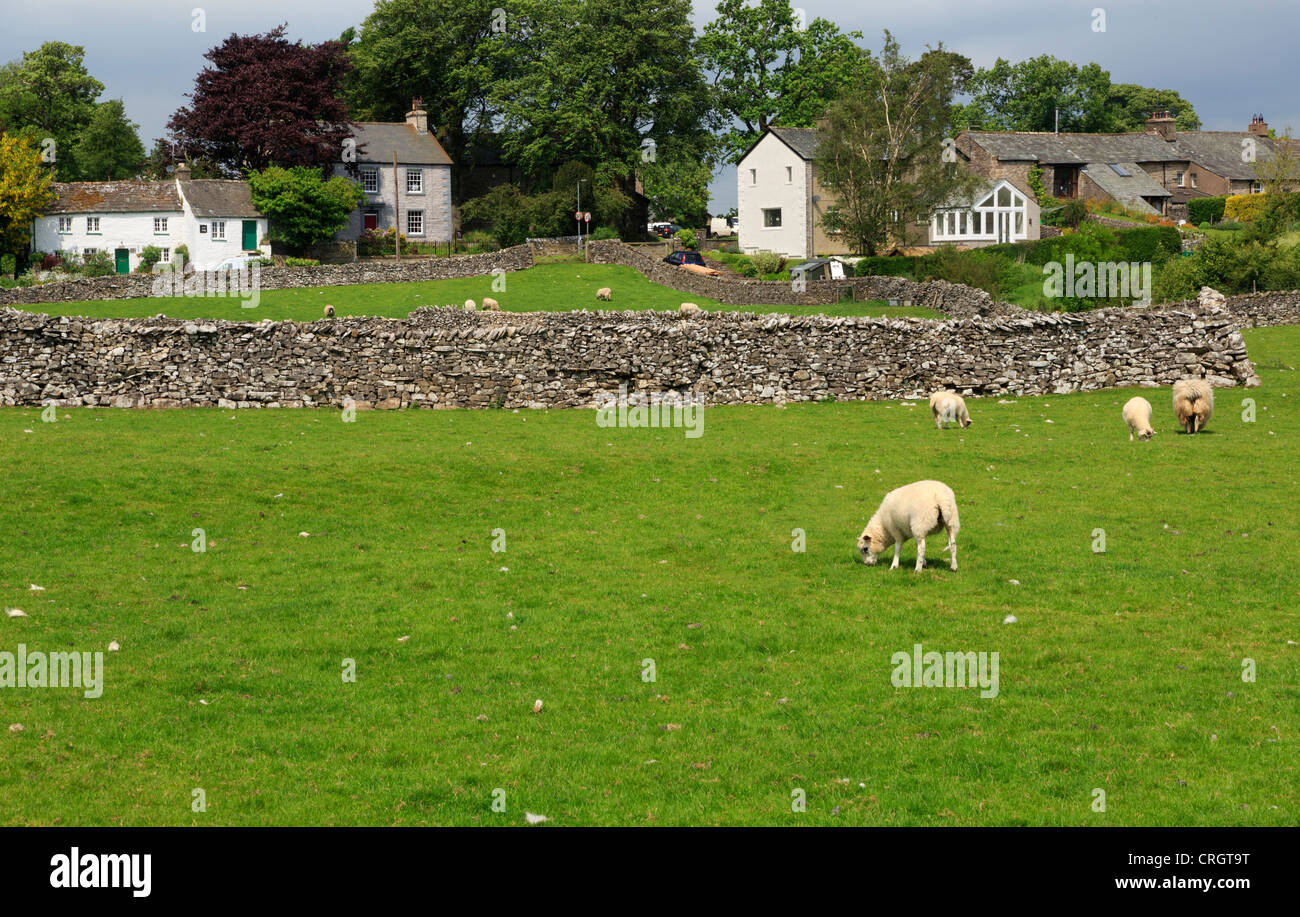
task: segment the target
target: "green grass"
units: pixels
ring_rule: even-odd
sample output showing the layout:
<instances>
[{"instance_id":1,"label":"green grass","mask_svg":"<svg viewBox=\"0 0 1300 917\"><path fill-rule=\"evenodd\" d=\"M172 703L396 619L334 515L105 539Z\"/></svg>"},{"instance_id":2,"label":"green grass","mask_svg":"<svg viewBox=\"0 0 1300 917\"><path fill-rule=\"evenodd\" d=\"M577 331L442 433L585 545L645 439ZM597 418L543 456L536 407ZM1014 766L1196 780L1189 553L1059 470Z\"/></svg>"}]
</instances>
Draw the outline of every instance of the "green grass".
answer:
<instances>
[{"instance_id":1,"label":"green grass","mask_svg":"<svg viewBox=\"0 0 1300 917\"><path fill-rule=\"evenodd\" d=\"M1165 390L1149 392L1159 433L1150 444L1129 443L1119 410L1129 391L972 402L972 428L936 432L924 407L887 402L708 408L700 439L676 430L600 429L589 410L365 412L346 425L336 411L60 410L57 423L41 423L39 409L0 409L0 448L8 497L0 506L0 606L24 608L28 618L0 618L0 650L103 650L111 640L103 697L85 700L77 690L0 690L0 721L26 730L0 733L0 823L15 825L522 824L525 809L562 824L1293 825L1300 823L1300 642L1297 462L1300 327L1247 331L1264 383L1258 390L1223 390L1205 435L1175 434ZM958 573L938 564L913 574L910 543L899 571L858 563L853 540L887 489L931 476L954 487L962 513ZM971 689L894 689L890 656L919 642L930 650L1000 653L1000 696L983 700ZM1256 399L1258 422L1241 422L1241 398ZM206 530L207 553L190 550L194 527ZM206 791L207 812L191 812L192 789ZM807 812L791 812L793 790L807 792ZM1256 661L1257 681L1241 681L1244 658ZM1092 811L1094 787L1106 790L1106 812ZM356 683L341 680L344 659L356 660ZM491 811L495 788L506 791L506 813ZM807 551L792 551L792 530L806 531ZM1092 552L1095 528L1105 529L1106 553ZM505 553L491 551L494 529L505 530ZM654 659L657 681L642 681L644 659Z\"/></svg>"},{"instance_id":2,"label":"green grass","mask_svg":"<svg viewBox=\"0 0 1300 917\"><path fill-rule=\"evenodd\" d=\"M337 316L370 315L403 318L420 306L462 304L469 298L479 302L486 296L497 299L503 310L519 312L607 308L623 310L676 310L683 301L692 301L707 310L797 314L945 317L922 307L890 307L881 302L847 303L831 306L732 306L652 283L631 267L553 260L504 276L506 290L493 291L493 276L413 283L386 283L264 291L255 308L244 308L245 301L235 297L154 298L92 301L33 305L30 309L48 314L111 318L145 317L160 314L183 319L206 318L248 321L268 319L310 321L321 318L325 303L334 304ZM595 300L595 290L610 286L614 297L608 304Z\"/></svg>"}]
</instances>

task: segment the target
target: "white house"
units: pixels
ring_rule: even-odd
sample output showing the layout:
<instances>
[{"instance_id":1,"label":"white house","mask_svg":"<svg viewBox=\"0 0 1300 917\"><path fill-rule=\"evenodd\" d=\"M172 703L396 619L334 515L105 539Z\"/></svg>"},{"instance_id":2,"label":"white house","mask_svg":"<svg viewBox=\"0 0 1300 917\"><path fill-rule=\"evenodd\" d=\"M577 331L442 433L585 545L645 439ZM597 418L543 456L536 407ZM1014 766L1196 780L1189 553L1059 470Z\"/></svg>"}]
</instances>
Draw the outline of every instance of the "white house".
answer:
<instances>
[{"instance_id":1,"label":"white house","mask_svg":"<svg viewBox=\"0 0 1300 917\"><path fill-rule=\"evenodd\" d=\"M246 182L218 180L190 180L188 166L180 165L173 179L162 181L137 181L54 183L57 198L34 223L32 248L42 252L69 252L84 256L102 251L112 258L118 273L129 273L138 267L142 250L150 245L160 249L163 263L173 262L177 246L184 244L196 269L208 271L230 257L245 254L270 256L267 219L254 210Z\"/></svg>"},{"instance_id":2,"label":"white house","mask_svg":"<svg viewBox=\"0 0 1300 917\"><path fill-rule=\"evenodd\" d=\"M347 225L335 237L341 240L355 240L367 229L388 230L395 226L412 241L447 241L453 238L453 219L451 189L451 159L428 128L427 116L416 98L404 122L354 122L352 126L356 161L335 163L334 174L358 180L368 200L352 214Z\"/></svg>"}]
</instances>

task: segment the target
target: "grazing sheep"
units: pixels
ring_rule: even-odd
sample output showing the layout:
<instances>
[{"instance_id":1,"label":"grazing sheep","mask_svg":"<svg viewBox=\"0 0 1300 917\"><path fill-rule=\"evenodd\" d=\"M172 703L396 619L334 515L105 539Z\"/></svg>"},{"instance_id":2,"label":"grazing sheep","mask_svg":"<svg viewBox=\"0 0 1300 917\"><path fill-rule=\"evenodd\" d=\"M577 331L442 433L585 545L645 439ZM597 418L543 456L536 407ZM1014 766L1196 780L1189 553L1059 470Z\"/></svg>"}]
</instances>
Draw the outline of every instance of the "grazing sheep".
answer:
<instances>
[{"instance_id":1,"label":"grazing sheep","mask_svg":"<svg viewBox=\"0 0 1300 917\"><path fill-rule=\"evenodd\" d=\"M689 303L682 303L679 308L679 312L684 314L697 313L702 311L700 307L696 304L687 302Z\"/></svg>"},{"instance_id":2,"label":"grazing sheep","mask_svg":"<svg viewBox=\"0 0 1300 917\"><path fill-rule=\"evenodd\" d=\"M1142 440L1148 440L1156 433L1151 426L1152 406L1145 398L1138 396L1132 398L1123 406L1122 413L1124 419L1130 430L1130 441L1133 442L1135 433Z\"/></svg>"},{"instance_id":3,"label":"grazing sheep","mask_svg":"<svg viewBox=\"0 0 1300 917\"><path fill-rule=\"evenodd\" d=\"M472 311L476 310L476 305L473 299L469 299L465 301L463 308L466 311Z\"/></svg>"},{"instance_id":4,"label":"grazing sheep","mask_svg":"<svg viewBox=\"0 0 1300 917\"><path fill-rule=\"evenodd\" d=\"M956 537L960 527L955 496L951 488L939 481L924 480L895 489L887 494L859 537L857 544L864 563L874 565L878 556L893 542L895 549L891 569L898 568L902 545L906 540L915 538L917 542L917 558L915 570L920 571L925 563L925 538L943 529L948 531L948 544L945 550L951 554L951 569L957 571Z\"/></svg>"},{"instance_id":5,"label":"grazing sheep","mask_svg":"<svg viewBox=\"0 0 1300 917\"><path fill-rule=\"evenodd\" d=\"M612 297L612 291L609 287L599 289L596 293L597 300L604 301L609 301Z\"/></svg>"},{"instance_id":6,"label":"grazing sheep","mask_svg":"<svg viewBox=\"0 0 1300 917\"><path fill-rule=\"evenodd\" d=\"M496 311L500 311L499 303L493 298L489 298L485 297L482 301L481 305L483 310Z\"/></svg>"},{"instance_id":7,"label":"grazing sheep","mask_svg":"<svg viewBox=\"0 0 1300 917\"><path fill-rule=\"evenodd\" d=\"M942 390L932 394L929 399L932 415L936 423L937 428L943 429L947 423L957 422L961 428L966 428L972 423L963 397L951 391Z\"/></svg>"},{"instance_id":8,"label":"grazing sheep","mask_svg":"<svg viewBox=\"0 0 1300 917\"><path fill-rule=\"evenodd\" d=\"M1182 379L1173 384L1173 409L1179 425L1189 433L1193 434L1202 430L1208 422L1213 412L1213 391L1208 382L1202 379Z\"/></svg>"},{"instance_id":9,"label":"grazing sheep","mask_svg":"<svg viewBox=\"0 0 1300 917\"><path fill-rule=\"evenodd\" d=\"M324 313L325 317L332 318L335 316L335 311L334 307L330 304L326 304L324 307Z\"/></svg>"}]
</instances>

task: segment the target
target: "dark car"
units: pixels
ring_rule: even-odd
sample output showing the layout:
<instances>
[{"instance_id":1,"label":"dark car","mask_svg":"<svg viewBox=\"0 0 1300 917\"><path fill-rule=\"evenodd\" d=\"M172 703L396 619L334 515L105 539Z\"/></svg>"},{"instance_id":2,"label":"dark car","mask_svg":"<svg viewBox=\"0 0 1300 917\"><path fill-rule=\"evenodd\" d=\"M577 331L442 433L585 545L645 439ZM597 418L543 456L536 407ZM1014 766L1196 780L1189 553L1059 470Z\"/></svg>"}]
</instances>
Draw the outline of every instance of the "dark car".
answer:
<instances>
[{"instance_id":1,"label":"dark car","mask_svg":"<svg viewBox=\"0 0 1300 917\"><path fill-rule=\"evenodd\" d=\"M662 238L670 238L684 227L674 223L666 226L657 227L656 233Z\"/></svg>"},{"instance_id":2,"label":"dark car","mask_svg":"<svg viewBox=\"0 0 1300 917\"><path fill-rule=\"evenodd\" d=\"M681 266L685 264L691 264L703 267L707 266L699 252L691 250L679 250L671 253L662 260L675 266Z\"/></svg>"}]
</instances>

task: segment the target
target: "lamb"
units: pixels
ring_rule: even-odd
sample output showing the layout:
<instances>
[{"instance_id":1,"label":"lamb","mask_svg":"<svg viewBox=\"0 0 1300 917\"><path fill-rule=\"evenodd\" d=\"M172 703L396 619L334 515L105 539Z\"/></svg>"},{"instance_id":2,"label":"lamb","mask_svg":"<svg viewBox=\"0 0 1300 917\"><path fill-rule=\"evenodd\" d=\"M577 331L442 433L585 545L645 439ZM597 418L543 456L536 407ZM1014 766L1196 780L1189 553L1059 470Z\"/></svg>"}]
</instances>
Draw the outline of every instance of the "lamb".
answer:
<instances>
[{"instance_id":1,"label":"lamb","mask_svg":"<svg viewBox=\"0 0 1300 917\"><path fill-rule=\"evenodd\" d=\"M482 301L481 305L483 310L496 311L500 311L500 306L497 300L485 297Z\"/></svg>"},{"instance_id":2,"label":"lamb","mask_svg":"<svg viewBox=\"0 0 1300 917\"><path fill-rule=\"evenodd\" d=\"M939 481L923 480L895 489L887 494L859 537L857 546L864 563L874 565L879 554L883 553L892 541L895 548L891 569L898 568L902 544L911 537L917 539L917 557L915 569L918 573L925 566L925 538L945 528L948 534L948 543L945 549L951 556L951 570L957 571L956 537L960 527L955 496L951 488Z\"/></svg>"},{"instance_id":3,"label":"lamb","mask_svg":"<svg viewBox=\"0 0 1300 917\"><path fill-rule=\"evenodd\" d=\"M610 301L612 297L612 289L607 287L599 289L596 293L596 299L602 301Z\"/></svg>"},{"instance_id":4,"label":"lamb","mask_svg":"<svg viewBox=\"0 0 1300 917\"><path fill-rule=\"evenodd\" d=\"M964 399L954 392L942 390L932 394L929 399L932 415L936 423L937 428L943 429L948 422L957 422L961 428L966 428L972 424Z\"/></svg>"},{"instance_id":5,"label":"lamb","mask_svg":"<svg viewBox=\"0 0 1300 917\"><path fill-rule=\"evenodd\" d=\"M1130 442L1134 441L1134 433L1143 441L1149 440L1155 433L1150 424L1152 412L1152 406L1145 398L1137 396L1132 398L1123 406L1122 413L1124 419L1130 430Z\"/></svg>"},{"instance_id":6,"label":"lamb","mask_svg":"<svg viewBox=\"0 0 1300 917\"><path fill-rule=\"evenodd\" d=\"M475 301L471 299L467 299L464 304L463 310L468 311L476 311L476 306Z\"/></svg>"},{"instance_id":7,"label":"lamb","mask_svg":"<svg viewBox=\"0 0 1300 917\"><path fill-rule=\"evenodd\" d=\"M698 313L702 311L700 307L696 304L687 302L680 305L679 310L680 313L685 314Z\"/></svg>"},{"instance_id":8,"label":"lamb","mask_svg":"<svg viewBox=\"0 0 1300 917\"><path fill-rule=\"evenodd\" d=\"M1175 382L1173 388L1173 409L1179 425L1185 429L1187 433L1194 434L1204 429L1213 412L1213 391L1208 382L1202 379L1183 379Z\"/></svg>"},{"instance_id":9,"label":"lamb","mask_svg":"<svg viewBox=\"0 0 1300 917\"><path fill-rule=\"evenodd\" d=\"M332 318L335 316L335 311L334 307L330 304L326 304L324 307L324 313L325 317Z\"/></svg>"}]
</instances>

